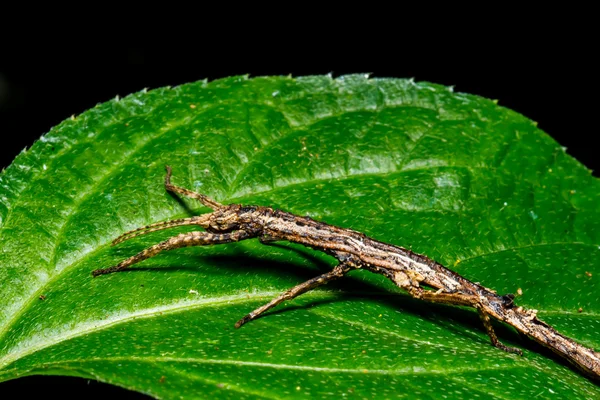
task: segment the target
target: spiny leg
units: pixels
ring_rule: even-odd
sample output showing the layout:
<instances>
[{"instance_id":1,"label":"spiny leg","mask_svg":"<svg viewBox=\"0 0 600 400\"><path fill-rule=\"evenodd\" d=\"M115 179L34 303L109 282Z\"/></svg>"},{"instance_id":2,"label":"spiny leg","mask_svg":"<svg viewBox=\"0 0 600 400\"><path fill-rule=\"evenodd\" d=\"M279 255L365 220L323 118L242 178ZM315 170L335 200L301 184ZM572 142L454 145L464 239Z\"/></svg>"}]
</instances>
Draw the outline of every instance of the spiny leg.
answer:
<instances>
[{"instance_id":1,"label":"spiny leg","mask_svg":"<svg viewBox=\"0 0 600 400\"><path fill-rule=\"evenodd\" d=\"M488 315L483 308L477 296L460 293L448 293L424 290L422 287L417 286L415 282L410 282L406 279L401 287L408 291L413 297L427 301L437 303L456 305L469 306L476 308L482 321L484 326L493 346L510 353L514 353L522 355L522 351L516 348L506 346L498 340Z\"/></svg>"},{"instance_id":2,"label":"spiny leg","mask_svg":"<svg viewBox=\"0 0 600 400\"><path fill-rule=\"evenodd\" d=\"M490 319L488 314L480 307L476 307L479 313L480 318L485 328L487 333L490 338L492 345L507 352L511 353L515 353L521 355L523 354L521 350L517 348L507 346L500 342L497 337L494 330Z\"/></svg>"},{"instance_id":3,"label":"spiny leg","mask_svg":"<svg viewBox=\"0 0 600 400\"><path fill-rule=\"evenodd\" d=\"M476 308L493 346L510 353L514 353L522 355L522 351L516 348L506 346L498 340L492 325L488 314L484 310L477 296L467 295L460 293L440 293L432 291L426 291L420 288L422 292L420 298L427 301L447 304L469 306Z\"/></svg>"},{"instance_id":4,"label":"spiny leg","mask_svg":"<svg viewBox=\"0 0 600 400\"><path fill-rule=\"evenodd\" d=\"M144 226L124 233L112 241L113 246L122 242L138 236L153 232L170 228L189 225L195 225L206 226L212 214L205 214L199 216L160 222Z\"/></svg>"},{"instance_id":5,"label":"spiny leg","mask_svg":"<svg viewBox=\"0 0 600 400\"><path fill-rule=\"evenodd\" d=\"M218 234L197 231L178 235L150 247L112 267L94 270L91 274L95 277L103 274L107 274L121 271L126 268L156 255L163 251L192 246L197 246L218 244L234 242L246 239L252 237L246 231L241 230L230 233Z\"/></svg>"},{"instance_id":6,"label":"spiny leg","mask_svg":"<svg viewBox=\"0 0 600 400\"><path fill-rule=\"evenodd\" d=\"M522 355L522 351L516 348L510 347L505 345L498 340L493 327L488 313L486 313L480 301L476 296L459 293L440 293L432 291L426 291L421 289L422 291L422 299L428 301L449 304L471 306L477 309L477 310L488 335L493 346L510 353L514 353Z\"/></svg>"},{"instance_id":7,"label":"spiny leg","mask_svg":"<svg viewBox=\"0 0 600 400\"><path fill-rule=\"evenodd\" d=\"M332 270L309 280L294 287L288 290L266 304L256 309L238 321L235 325L236 328L240 328L244 324L256 318L265 312L285 301L292 299L317 287L344 276L347 272L355 268L345 263L340 263Z\"/></svg>"},{"instance_id":8,"label":"spiny leg","mask_svg":"<svg viewBox=\"0 0 600 400\"><path fill-rule=\"evenodd\" d=\"M200 194L178 186L172 185L170 181L172 173L171 167L167 165L166 167L167 173L165 177L165 186L166 190L184 195L185 196L196 199L206 206L215 209L220 209L225 207L225 206L206 196L207 195Z\"/></svg>"}]
</instances>

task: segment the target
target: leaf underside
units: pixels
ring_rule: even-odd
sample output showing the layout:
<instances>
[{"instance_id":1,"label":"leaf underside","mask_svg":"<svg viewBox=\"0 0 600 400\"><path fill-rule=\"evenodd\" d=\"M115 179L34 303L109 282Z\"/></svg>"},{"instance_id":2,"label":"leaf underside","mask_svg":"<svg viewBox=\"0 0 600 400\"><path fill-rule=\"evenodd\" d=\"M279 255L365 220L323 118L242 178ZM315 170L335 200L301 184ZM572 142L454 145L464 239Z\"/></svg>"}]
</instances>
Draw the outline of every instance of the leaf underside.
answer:
<instances>
[{"instance_id":1,"label":"leaf underside","mask_svg":"<svg viewBox=\"0 0 600 400\"><path fill-rule=\"evenodd\" d=\"M523 292L516 304L539 310L540 318L587 346L600 348L600 182L531 121L484 98L457 93L438 85L394 79L371 79L355 75L338 78L306 77L231 78L142 92L104 103L52 129L0 175L0 381L36 374L70 375L96 379L162 398L280 398L284 397L429 398L599 398L600 388L543 348L521 338L511 329L496 325L502 342L525 349L523 358L492 347L473 310L417 302L382 278L362 271L295 299L236 331L233 323L277 294L334 266L334 260L310 249L284 243L265 246L255 240L206 248L188 248L164 253L124 272L92 279L91 270L112 265L150 245L182 231L177 229L153 233L110 248L110 241L127 230L151 223L209 211L192 201L178 199L163 190L164 164L173 166L173 183L207 194L221 202L267 205L363 232L372 237L425 254L472 280L503 293Z\"/></svg>"}]
</instances>

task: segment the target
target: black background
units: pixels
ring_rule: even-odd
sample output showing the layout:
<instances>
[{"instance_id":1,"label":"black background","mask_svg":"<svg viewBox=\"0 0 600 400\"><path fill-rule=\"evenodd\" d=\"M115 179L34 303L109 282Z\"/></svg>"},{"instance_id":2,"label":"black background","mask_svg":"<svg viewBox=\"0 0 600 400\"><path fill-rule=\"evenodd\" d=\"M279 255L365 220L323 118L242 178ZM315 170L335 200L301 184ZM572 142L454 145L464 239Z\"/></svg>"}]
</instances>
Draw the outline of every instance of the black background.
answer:
<instances>
[{"instance_id":1,"label":"black background","mask_svg":"<svg viewBox=\"0 0 600 400\"><path fill-rule=\"evenodd\" d=\"M597 146L599 105L598 96L600 86L597 77L600 65L591 49L592 38L573 47L567 39L562 48L549 37L546 42L519 43L520 47L508 41L500 47L477 52L454 43L450 48L433 47L429 53L422 48L418 53L405 47L381 55L374 49L350 47L344 51L328 53L328 48L319 48L313 52L299 48L283 53L279 50L238 45L223 54L213 47L199 46L196 54L160 51L151 46L110 49L108 54L90 54L65 47L38 45L24 49L0 51L0 167L6 167L20 151L63 120L107 100L141 90L181 84L207 78L211 80L233 75L246 74L253 76L290 74L294 76L331 73L335 76L366 71L376 77L412 77L418 80L455 86L455 90L499 100L499 104L517 111L538 123L540 128L557 140L567 151L590 169L598 170Z\"/></svg>"},{"instance_id":2,"label":"black background","mask_svg":"<svg viewBox=\"0 0 600 400\"><path fill-rule=\"evenodd\" d=\"M313 41L288 40L283 47L274 32L264 37L238 35L235 40L215 42L214 36L198 34L183 47L174 48L172 43L138 45L140 40L130 34L130 41L120 38L118 47L109 39L98 38L93 45L79 46L72 37L61 40L45 40L42 34L35 42L0 48L0 167L7 167L17 154L62 120L118 95L123 96L142 89L181 84L206 78L210 80L237 74L264 75L302 75L331 73L335 76L358 72L369 72L376 77L413 77L418 81L426 81L455 86L455 90L500 100L499 104L517 111L538 122L539 126L598 176L598 88L597 43L592 34L581 29L563 29L548 25L532 26L529 34L505 34L513 28L507 24L497 37L489 38L485 25L452 37L440 32L434 39L414 43L410 32L403 30L363 34L356 38L342 40L335 36L324 36ZM84 379L56 377L30 377L0 384L0 392L7 393L17 389L24 398L35 395L47 398L56 395L63 398L100 397L129 394L128 398L141 398L145 396Z\"/></svg>"}]
</instances>

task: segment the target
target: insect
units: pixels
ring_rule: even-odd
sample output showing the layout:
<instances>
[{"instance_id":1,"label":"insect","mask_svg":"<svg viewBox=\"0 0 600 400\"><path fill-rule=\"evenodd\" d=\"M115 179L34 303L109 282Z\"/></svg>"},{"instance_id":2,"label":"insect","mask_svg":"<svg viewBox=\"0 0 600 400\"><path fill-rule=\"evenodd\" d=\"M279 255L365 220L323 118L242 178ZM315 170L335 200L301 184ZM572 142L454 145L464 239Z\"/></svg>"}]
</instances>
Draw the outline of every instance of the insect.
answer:
<instances>
[{"instance_id":1,"label":"insect","mask_svg":"<svg viewBox=\"0 0 600 400\"><path fill-rule=\"evenodd\" d=\"M179 226L197 225L205 230L180 234L150 247L112 267L93 271L93 276L118 272L164 251L185 247L231 243L257 237L261 242L286 241L298 243L324 252L336 258L340 262L332 270L291 288L269 302L246 315L235 324L236 329L256 318L277 305L343 276L353 269L363 269L385 276L415 298L431 302L472 307L476 309L493 346L511 353L523 354L521 350L506 346L498 340L491 322L491 317L512 326L518 331L550 349L570 362L589 376L600 380L600 353L588 348L561 334L549 325L538 319L536 310L527 310L514 304L514 294L499 295L494 291L467 279L425 256L395 245L383 243L356 231L338 227L283 211L261 206L248 206L237 204L223 205L204 195L171 184L172 169L168 165L165 180L166 190L192 198L211 208L213 212L192 217L155 223L125 233L114 240L113 245L147 233Z\"/></svg>"}]
</instances>

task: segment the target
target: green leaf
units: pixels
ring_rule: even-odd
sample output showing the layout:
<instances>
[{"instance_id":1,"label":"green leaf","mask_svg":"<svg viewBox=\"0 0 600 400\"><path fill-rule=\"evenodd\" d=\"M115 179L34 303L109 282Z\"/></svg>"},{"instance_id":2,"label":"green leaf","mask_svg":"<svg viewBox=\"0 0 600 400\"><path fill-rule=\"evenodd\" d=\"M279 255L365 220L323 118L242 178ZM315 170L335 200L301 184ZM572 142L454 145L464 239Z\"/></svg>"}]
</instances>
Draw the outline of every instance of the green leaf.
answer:
<instances>
[{"instance_id":1,"label":"green leaf","mask_svg":"<svg viewBox=\"0 0 600 400\"><path fill-rule=\"evenodd\" d=\"M283 305L236 331L232 325L242 316L283 291L332 267L335 260L312 250L290 244L262 245L256 240L211 247L182 249L161 254L125 272L93 278L90 271L111 265L181 230L157 232L110 248L110 241L125 231L150 223L208 211L197 203L171 196L163 188L164 164L173 166L173 182L222 201L271 206L353 229L430 256L467 277L501 293L524 291L517 304L540 310L539 317L587 346L600 347L600 181L526 118L491 101L436 85L405 80L349 77L233 78L144 92L107 102L57 126L20 156L0 176L0 382L36 373L89 377L162 398L280 398L284 397L429 398L524 398L529 397L598 398L600 389L547 350L498 325L500 340L525 349L523 358L492 348L474 310L428 304L414 300L383 278L361 271Z\"/></svg>"}]
</instances>

